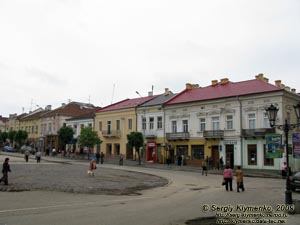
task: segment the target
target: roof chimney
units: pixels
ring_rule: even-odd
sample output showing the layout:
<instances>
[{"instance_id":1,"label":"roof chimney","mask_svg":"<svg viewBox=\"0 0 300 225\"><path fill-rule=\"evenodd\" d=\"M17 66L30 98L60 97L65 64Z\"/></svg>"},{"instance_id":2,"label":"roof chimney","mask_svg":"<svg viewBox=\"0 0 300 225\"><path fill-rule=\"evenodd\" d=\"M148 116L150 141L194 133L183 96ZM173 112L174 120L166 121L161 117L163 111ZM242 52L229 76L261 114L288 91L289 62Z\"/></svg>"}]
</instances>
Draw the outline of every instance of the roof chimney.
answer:
<instances>
[{"instance_id":1,"label":"roof chimney","mask_svg":"<svg viewBox=\"0 0 300 225\"><path fill-rule=\"evenodd\" d=\"M149 91L148 94L148 96L153 96L153 92L151 91Z\"/></svg>"},{"instance_id":2,"label":"roof chimney","mask_svg":"<svg viewBox=\"0 0 300 225\"><path fill-rule=\"evenodd\" d=\"M230 81L229 80L228 78L224 78L220 80L221 84L226 84Z\"/></svg>"},{"instance_id":3,"label":"roof chimney","mask_svg":"<svg viewBox=\"0 0 300 225\"><path fill-rule=\"evenodd\" d=\"M169 88L165 88L165 90L164 95L168 95L170 91L169 92Z\"/></svg>"},{"instance_id":4,"label":"roof chimney","mask_svg":"<svg viewBox=\"0 0 300 225\"><path fill-rule=\"evenodd\" d=\"M191 90L192 88L192 84L190 83L186 83L186 89Z\"/></svg>"},{"instance_id":5,"label":"roof chimney","mask_svg":"<svg viewBox=\"0 0 300 225\"><path fill-rule=\"evenodd\" d=\"M297 89L293 88L292 87L291 92L296 94L296 90Z\"/></svg>"},{"instance_id":6,"label":"roof chimney","mask_svg":"<svg viewBox=\"0 0 300 225\"><path fill-rule=\"evenodd\" d=\"M52 107L51 105L47 105L45 108L46 111L50 110L48 111L50 111Z\"/></svg>"},{"instance_id":7,"label":"roof chimney","mask_svg":"<svg viewBox=\"0 0 300 225\"><path fill-rule=\"evenodd\" d=\"M214 86L218 84L218 80L212 80L211 83L212 86Z\"/></svg>"},{"instance_id":8,"label":"roof chimney","mask_svg":"<svg viewBox=\"0 0 300 225\"><path fill-rule=\"evenodd\" d=\"M262 73L259 74L254 77L257 79L259 79L263 80L264 76L264 74Z\"/></svg>"},{"instance_id":9,"label":"roof chimney","mask_svg":"<svg viewBox=\"0 0 300 225\"><path fill-rule=\"evenodd\" d=\"M281 87L281 80L275 80L275 86L280 87Z\"/></svg>"}]
</instances>

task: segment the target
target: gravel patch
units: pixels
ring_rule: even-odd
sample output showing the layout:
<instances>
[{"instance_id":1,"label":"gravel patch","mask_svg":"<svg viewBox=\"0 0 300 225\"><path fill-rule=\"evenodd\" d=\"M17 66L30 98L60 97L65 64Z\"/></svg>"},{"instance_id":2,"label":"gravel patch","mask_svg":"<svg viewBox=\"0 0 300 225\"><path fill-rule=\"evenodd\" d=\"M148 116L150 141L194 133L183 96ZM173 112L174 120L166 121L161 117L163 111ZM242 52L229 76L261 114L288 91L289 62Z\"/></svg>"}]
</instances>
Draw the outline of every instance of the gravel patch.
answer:
<instances>
[{"instance_id":1,"label":"gravel patch","mask_svg":"<svg viewBox=\"0 0 300 225\"><path fill-rule=\"evenodd\" d=\"M0 191L23 191L38 190L57 191L77 193L102 194L119 195L139 195L139 191L151 188L167 185L168 181L165 179L157 176L141 173L122 170L105 168L98 166L94 173L93 177L87 175L87 166L76 164L17 164L11 165L12 173L9 173L9 186L0 185Z\"/></svg>"}]
</instances>

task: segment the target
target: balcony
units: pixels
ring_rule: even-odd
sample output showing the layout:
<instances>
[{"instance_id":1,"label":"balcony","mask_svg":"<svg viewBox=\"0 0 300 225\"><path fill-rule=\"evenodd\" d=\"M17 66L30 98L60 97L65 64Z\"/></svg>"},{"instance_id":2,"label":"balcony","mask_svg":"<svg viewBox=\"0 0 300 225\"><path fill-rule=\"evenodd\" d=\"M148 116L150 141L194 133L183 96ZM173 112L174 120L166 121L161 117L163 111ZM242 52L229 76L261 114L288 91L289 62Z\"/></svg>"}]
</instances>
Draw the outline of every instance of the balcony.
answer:
<instances>
[{"instance_id":1,"label":"balcony","mask_svg":"<svg viewBox=\"0 0 300 225\"><path fill-rule=\"evenodd\" d=\"M142 131L144 132L144 137L147 139L155 139L157 136L157 132L153 130L146 130Z\"/></svg>"},{"instance_id":2,"label":"balcony","mask_svg":"<svg viewBox=\"0 0 300 225\"><path fill-rule=\"evenodd\" d=\"M262 128L258 129L242 129L242 136L245 138L264 138L267 134L274 133L275 133L275 129L271 128Z\"/></svg>"},{"instance_id":3,"label":"balcony","mask_svg":"<svg viewBox=\"0 0 300 225\"><path fill-rule=\"evenodd\" d=\"M223 139L224 137L224 130L205 130L203 133L203 137L206 139Z\"/></svg>"},{"instance_id":4,"label":"balcony","mask_svg":"<svg viewBox=\"0 0 300 225\"><path fill-rule=\"evenodd\" d=\"M120 138L121 136L121 131L119 130L103 130L102 132L102 136L108 138Z\"/></svg>"},{"instance_id":5,"label":"balcony","mask_svg":"<svg viewBox=\"0 0 300 225\"><path fill-rule=\"evenodd\" d=\"M179 132L177 133L166 133L166 137L168 141L184 140L188 140L190 136L189 133L190 132Z\"/></svg>"}]
</instances>

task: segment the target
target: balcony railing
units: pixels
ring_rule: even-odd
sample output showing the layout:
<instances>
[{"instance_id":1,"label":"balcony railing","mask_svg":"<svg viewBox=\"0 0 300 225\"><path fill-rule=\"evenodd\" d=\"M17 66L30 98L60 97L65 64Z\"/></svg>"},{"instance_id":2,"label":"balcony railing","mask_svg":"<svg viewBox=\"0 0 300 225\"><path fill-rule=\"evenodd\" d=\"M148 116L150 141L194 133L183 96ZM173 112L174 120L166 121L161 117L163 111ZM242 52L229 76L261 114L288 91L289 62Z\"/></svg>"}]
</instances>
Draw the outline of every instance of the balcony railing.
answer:
<instances>
[{"instance_id":1,"label":"balcony railing","mask_svg":"<svg viewBox=\"0 0 300 225\"><path fill-rule=\"evenodd\" d=\"M176 133L166 133L166 137L168 141L184 140L188 140L190 137L189 132L180 132Z\"/></svg>"},{"instance_id":2,"label":"balcony railing","mask_svg":"<svg viewBox=\"0 0 300 225\"><path fill-rule=\"evenodd\" d=\"M275 129L271 128L262 128L258 129L242 129L242 136L246 138L249 138L264 137L267 135L265 134L271 133L275 133Z\"/></svg>"},{"instance_id":3,"label":"balcony railing","mask_svg":"<svg viewBox=\"0 0 300 225\"><path fill-rule=\"evenodd\" d=\"M146 130L142 131L144 132L144 137L147 139L155 139L157 136L157 131L155 130Z\"/></svg>"},{"instance_id":4,"label":"balcony railing","mask_svg":"<svg viewBox=\"0 0 300 225\"><path fill-rule=\"evenodd\" d=\"M121 131L119 130L103 130L102 132L102 136L105 137L113 137L120 138L121 136Z\"/></svg>"},{"instance_id":5,"label":"balcony railing","mask_svg":"<svg viewBox=\"0 0 300 225\"><path fill-rule=\"evenodd\" d=\"M224 137L224 130L205 130L203 133L203 137L207 139L223 139Z\"/></svg>"}]
</instances>

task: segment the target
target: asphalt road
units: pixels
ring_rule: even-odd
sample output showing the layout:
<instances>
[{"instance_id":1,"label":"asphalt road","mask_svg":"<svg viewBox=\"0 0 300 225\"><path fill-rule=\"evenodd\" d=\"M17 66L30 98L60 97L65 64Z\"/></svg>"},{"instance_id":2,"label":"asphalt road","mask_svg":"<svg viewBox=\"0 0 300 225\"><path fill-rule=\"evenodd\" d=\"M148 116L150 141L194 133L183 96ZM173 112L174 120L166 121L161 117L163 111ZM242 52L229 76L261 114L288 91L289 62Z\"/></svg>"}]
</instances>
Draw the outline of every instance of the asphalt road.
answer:
<instances>
[{"instance_id":1,"label":"asphalt road","mask_svg":"<svg viewBox=\"0 0 300 225\"><path fill-rule=\"evenodd\" d=\"M156 224L161 225L182 225L189 220L201 217L210 217L216 215L215 206L219 207L223 213L226 207L235 207L241 204L248 206L262 206L271 207L272 213L276 212L276 205L284 203L284 199L285 181L281 179L259 178L245 178L245 183L246 191L239 193L235 191L227 193L221 185L222 177L218 175L201 176L200 173L167 169L155 169L124 166L123 167L107 164L103 164L103 168L120 173L117 171L125 171L144 173L162 177L169 181L168 185L140 191L134 195L110 195L104 194L70 193L56 190L40 191L0 192L0 225L23 225L27 224L64 225L82 225L86 224L91 225L131 224L148 225ZM298 224L299 217L294 215L290 215L283 212L283 216L288 216L281 218L288 224ZM82 166L82 162L71 162L75 166ZM299 193L294 193L293 198L299 198ZM204 205L208 207L208 211L203 210ZM271 219L277 219L272 216Z\"/></svg>"}]
</instances>

